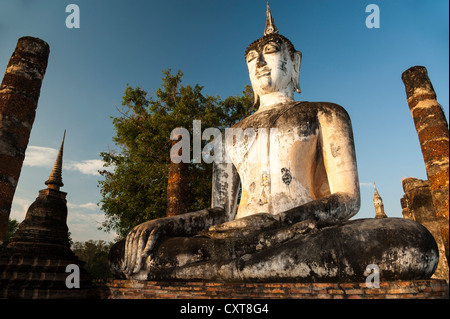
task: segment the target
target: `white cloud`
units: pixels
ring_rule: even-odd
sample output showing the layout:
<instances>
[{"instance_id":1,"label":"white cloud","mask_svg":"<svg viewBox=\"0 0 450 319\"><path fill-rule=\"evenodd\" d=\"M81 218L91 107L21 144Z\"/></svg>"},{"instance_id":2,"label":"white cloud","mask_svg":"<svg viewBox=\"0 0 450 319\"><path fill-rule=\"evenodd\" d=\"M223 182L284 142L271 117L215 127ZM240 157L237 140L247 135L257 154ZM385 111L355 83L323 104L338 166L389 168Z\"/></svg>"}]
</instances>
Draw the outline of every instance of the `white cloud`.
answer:
<instances>
[{"instance_id":1,"label":"white cloud","mask_svg":"<svg viewBox=\"0 0 450 319\"><path fill-rule=\"evenodd\" d=\"M57 156L58 150L53 148L37 146L28 146L26 151L24 163L25 166L36 167L43 167L51 169L53 166ZM98 171L104 169L102 160L94 159L89 159L87 160L78 161L68 160L63 160L63 170L67 169L68 170L78 171L79 172L86 175L92 175L96 176L99 175Z\"/></svg>"},{"instance_id":2,"label":"white cloud","mask_svg":"<svg viewBox=\"0 0 450 319\"><path fill-rule=\"evenodd\" d=\"M67 224L73 240L76 241L85 241L91 239L97 240L100 239L108 241L112 241L118 235L114 232L108 233L98 230L98 228L105 220L105 216L96 204L91 202L80 204L78 204L67 202L68 210L68 215Z\"/></svg>"},{"instance_id":3,"label":"white cloud","mask_svg":"<svg viewBox=\"0 0 450 319\"><path fill-rule=\"evenodd\" d=\"M52 167L55 161L58 151L58 150L52 148L37 146L28 146L27 148L23 165L27 166L36 167Z\"/></svg>"},{"instance_id":4,"label":"white cloud","mask_svg":"<svg viewBox=\"0 0 450 319\"><path fill-rule=\"evenodd\" d=\"M90 210L97 210L98 208L97 204L93 203L85 203L87 204L83 204L79 205L79 207L84 208Z\"/></svg>"},{"instance_id":5,"label":"white cloud","mask_svg":"<svg viewBox=\"0 0 450 319\"><path fill-rule=\"evenodd\" d=\"M81 209L94 210L98 210L99 208L97 205L97 204L90 202L83 204L76 204L69 202L68 201L67 205L69 209Z\"/></svg>"},{"instance_id":6,"label":"white cloud","mask_svg":"<svg viewBox=\"0 0 450 319\"><path fill-rule=\"evenodd\" d=\"M23 221L26 215L26 213L29 207L33 201L34 199L31 200L22 198L17 196L15 196L13 200L12 207L11 205L10 219L14 219L18 221L19 223Z\"/></svg>"},{"instance_id":7,"label":"white cloud","mask_svg":"<svg viewBox=\"0 0 450 319\"><path fill-rule=\"evenodd\" d=\"M93 176L99 175L98 171L104 169L103 166L103 161L99 160L84 160L79 162L71 161L67 161L66 165L64 165L64 169L75 170L81 172L82 174L91 175L95 175Z\"/></svg>"},{"instance_id":8,"label":"white cloud","mask_svg":"<svg viewBox=\"0 0 450 319\"><path fill-rule=\"evenodd\" d=\"M360 182L360 186L367 187L369 187L374 188L374 184L371 182Z\"/></svg>"}]
</instances>

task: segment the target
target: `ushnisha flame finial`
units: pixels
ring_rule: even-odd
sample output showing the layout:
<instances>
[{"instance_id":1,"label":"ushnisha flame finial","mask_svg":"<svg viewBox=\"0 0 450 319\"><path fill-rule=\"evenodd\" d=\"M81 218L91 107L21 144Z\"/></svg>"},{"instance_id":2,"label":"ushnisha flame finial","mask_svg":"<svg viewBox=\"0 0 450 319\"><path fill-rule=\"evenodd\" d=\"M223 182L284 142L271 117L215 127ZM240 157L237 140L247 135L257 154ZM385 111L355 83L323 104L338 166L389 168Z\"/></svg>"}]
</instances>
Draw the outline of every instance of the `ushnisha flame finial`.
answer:
<instances>
[{"instance_id":1,"label":"ushnisha flame finial","mask_svg":"<svg viewBox=\"0 0 450 319\"><path fill-rule=\"evenodd\" d=\"M63 151L64 143L66 131L65 129L62 142L54 165L48 180L44 183L49 186L47 187L50 189L58 190L59 192L60 187L64 186L63 182L62 181L62 173Z\"/></svg>"},{"instance_id":2,"label":"ushnisha flame finial","mask_svg":"<svg viewBox=\"0 0 450 319\"><path fill-rule=\"evenodd\" d=\"M266 21L266 27L265 25L264 35L273 34L278 34L278 30L275 24L272 16L271 13L270 7L268 2L267 2Z\"/></svg>"},{"instance_id":3,"label":"ushnisha flame finial","mask_svg":"<svg viewBox=\"0 0 450 319\"><path fill-rule=\"evenodd\" d=\"M274 22L268 2L267 3L266 20L266 24L264 32L264 35L260 38L252 42L247 48L245 52L245 56L252 50L256 50L269 41L276 39L284 41L288 49L292 59L294 59L294 55L296 51L292 43L287 38L280 34Z\"/></svg>"}]
</instances>

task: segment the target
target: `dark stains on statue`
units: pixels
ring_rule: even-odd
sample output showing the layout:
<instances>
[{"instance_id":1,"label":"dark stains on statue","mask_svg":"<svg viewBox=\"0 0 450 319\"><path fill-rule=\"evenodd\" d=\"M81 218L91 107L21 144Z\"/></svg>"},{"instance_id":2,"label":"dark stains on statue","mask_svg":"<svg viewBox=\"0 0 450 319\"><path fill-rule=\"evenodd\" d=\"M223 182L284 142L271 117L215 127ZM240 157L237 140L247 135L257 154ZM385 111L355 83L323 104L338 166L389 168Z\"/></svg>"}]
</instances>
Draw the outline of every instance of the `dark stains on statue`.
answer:
<instances>
[{"instance_id":1,"label":"dark stains on statue","mask_svg":"<svg viewBox=\"0 0 450 319\"><path fill-rule=\"evenodd\" d=\"M351 123L349 116L345 109L338 105L333 103L323 102L298 102L289 107L283 106L272 108L255 113L234 125L233 128L241 128L244 130L248 128L252 128L256 131L260 128L264 128L268 129L275 128L279 130L290 130L294 127L298 128L300 136L308 137L312 135L316 135L319 128L318 115L319 113L323 114L328 118L335 116L345 119L341 123ZM342 129L351 131L351 126Z\"/></svg>"},{"instance_id":2,"label":"dark stains on statue","mask_svg":"<svg viewBox=\"0 0 450 319\"><path fill-rule=\"evenodd\" d=\"M433 273L437 256L436 244L429 232L420 224L400 218L386 218L384 219L364 219L349 221L336 225L322 225L304 221L289 229L275 228L253 233L252 240L241 238L237 232L236 237L220 238L209 238L200 236L192 238L181 237L169 238L158 247L158 263L147 279L216 280L228 280L239 277L243 281L261 281L334 282L365 281L365 268L370 264L376 264L381 268L380 280L410 280L426 278ZM279 266L271 272L264 272L264 267L268 260L278 260ZM279 253L279 245L282 241L287 245L281 258L277 257ZM300 263L305 267L297 267ZM361 240L354 240L355 236Z\"/></svg>"},{"instance_id":3,"label":"dark stains on statue","mask_svg":"<svg viewBox=\"0 0 450 319\"><path fill-rule=\"evenodd\" d=\"M282 168L281 171L282 175L282 179L285 184L289 186L292 180L292 176L290 170L287 168Z\"/></svg>"},{"instance_id":4,"label":"dark stains on statue","mask_svg":"<svg viewBox=\"0 0 450 319\"><path fill-rule=\"evenodd\" d=\"M340 146L337 146L333 143L331 143L331 153L333 157L338 157L340 154Z\"/></svg>"}]
</instances>

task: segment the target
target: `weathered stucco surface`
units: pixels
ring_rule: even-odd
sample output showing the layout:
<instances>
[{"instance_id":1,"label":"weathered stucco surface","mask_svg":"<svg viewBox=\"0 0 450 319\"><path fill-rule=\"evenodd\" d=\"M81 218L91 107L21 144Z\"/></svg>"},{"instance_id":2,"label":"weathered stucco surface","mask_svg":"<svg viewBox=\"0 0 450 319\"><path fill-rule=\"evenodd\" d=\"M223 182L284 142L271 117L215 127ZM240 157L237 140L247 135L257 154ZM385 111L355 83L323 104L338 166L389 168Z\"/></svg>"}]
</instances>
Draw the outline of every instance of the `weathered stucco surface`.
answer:
<instances>
[{"instance_id":1,"label":"weathered stucco surface","mask_svg":"<svg viewBox=\"0 0 450 319\"><path fill-rule=\"evenodd\" d=\"M13 198L20 174L31 130L34 120L42 82L46 69L50 50L48 44L42 40L30 37L23 37L18 40L16 48L9 61L0 88L0 201L0 244L3 241L6 231Z\"/></svg>"},{"instance_id":2,"label":"weathered stucco surface","mask_svg":"<svg viewBox=\"0 0 450 319\"><path fill-rule=\"evenodd\" d=\"M385 218L381 219L361 219L348 221L340 225L326 226L318 229L308 223L303 223L296 227L278 228L249 234L244 238L236 234L232 237L224 238L210 238L202 236L192 238L184 237L174 237L163 240L157 249L157 257L149 267L132 278L146 280L192 280L274 282L283 281L306 282L359 282L367 278L366 267L372 264L379 266L381 280L408 280L429 278L435 270L438 260L438 251L433 237L427 229L414 221L398 218Z\"/></svg>"},{"instance_id":3,"label":"weathered stucco surface","mask_svg":"<svg viewBox=\"0 0 450 319\"><path fill-rule=\"evenodd\" d=\"M437 102L437 98L426 68L422 66L414 66L405 71L402 75L402 79L405 86L407 101L414 121L420 144L425 164L437 220L440 225L442 238L445 249L446 257L448 261L449 249L449 132L448 123L441 105Z\"/></svg>"},{"instance_id":4,"label":"weathered stucco surface","mask_svg":"<svg viewBox=\"0 0 450 319\"><path fill-rule=\"evenodd\" d=\"M354 142L350 117L340 105L322 102L294 102L293 91L299 92L299 74L301 55L289 40L279 34L268 7L266 29L263 37L254 42L247 48L246 59L255 99L260 101L259 110L233 126L230 134L225 134L225 150L232 161L217 164L214 169L212 202L213 208L147 222L137 226L129 233L124 243L117 244L113 249L112 265L119 274L129 278L157 280L291 281L364 281L366 267L374 263L383 271L383 280L415 278L428 278L435 269L438 254L433 236L420 224L407 220L390 218L348 221L360 209L360 193ZM239 185L242 191L240 202L236 206Z\"/></svg>"}]
</instances>

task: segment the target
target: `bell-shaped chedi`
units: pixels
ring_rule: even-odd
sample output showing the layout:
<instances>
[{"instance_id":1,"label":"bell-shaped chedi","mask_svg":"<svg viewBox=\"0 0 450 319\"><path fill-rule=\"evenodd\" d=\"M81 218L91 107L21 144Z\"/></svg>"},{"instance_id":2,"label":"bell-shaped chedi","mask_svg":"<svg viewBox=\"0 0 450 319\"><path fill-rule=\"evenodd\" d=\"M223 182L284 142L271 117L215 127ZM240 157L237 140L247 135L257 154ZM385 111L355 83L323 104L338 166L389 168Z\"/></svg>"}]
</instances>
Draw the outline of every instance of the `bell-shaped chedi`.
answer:
<instances>
[{"instance_id":1,"label":"bell-shaped chedi","mask_svg":"<svg viewBox=\"0 0 450 319\"><path fill-rule=\"evenodd\" d=\"M93 292L89 274L83 268L84 262L80 261L71 250L68 236L67 217L68 212L67 208L66 193L59 190L62 185L62 159L64 142L64 138L49 179L45 182L49 187L39 191L39 195L29 208L25 218L12 238L5 250L0 252L0 298L34 298L39 299L58 298L83 298L92 297ZM71 272L66 270L75 268L77 272L77 289L67 285L67 279Z\"/></svg>"},{"instance_id":2,"label":"bell-shaped chedi","mask_svg":"<svg viewBox=\"0 0 450 319\"><path fill-rule=\"evenodd\" d=\"M376 187L375 182L374 183L374 205L376 213L375 219L376 218L387 218L387 214L386 216L384 209L384 205L381 196L380 196Z\"/></svg>"},{"instance_id":3,"label":"bell-shaped chedi","mask_svg":"<svg viewBox=\"0 0 450 319\"><path fill-rule=\"evenodd\" d=\"M66 193L59 190L62 185L62 159L65 134L55 163L49 178L46 182L48 188L39 191L39 195L29 208L24 220L19 226L19 228L11 240L7 248L9 254L25 256L53 258L73 258L74 254L70 249L70 245L68 237L67 216Z\"/></svg>"}]
</instances>

